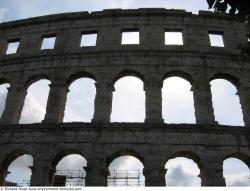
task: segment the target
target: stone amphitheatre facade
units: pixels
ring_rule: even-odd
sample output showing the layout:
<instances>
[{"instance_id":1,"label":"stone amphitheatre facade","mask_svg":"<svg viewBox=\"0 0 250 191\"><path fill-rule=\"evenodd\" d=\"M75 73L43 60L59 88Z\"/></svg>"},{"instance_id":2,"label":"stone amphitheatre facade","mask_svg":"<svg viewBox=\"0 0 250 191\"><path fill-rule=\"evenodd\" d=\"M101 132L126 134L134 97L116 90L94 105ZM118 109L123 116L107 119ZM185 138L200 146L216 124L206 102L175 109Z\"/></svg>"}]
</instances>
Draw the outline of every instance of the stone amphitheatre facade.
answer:
<instances>
[{"instance_id":1,"label":"stone amphitheatre facade","mask_svg":"<svg viewBox=\"0 0 250 191\"><path fill-rule=\"evenodd\" d=\"M195 161L199 166L202 186L225 186L222 165L224 160L230 157L238 158L250 166L250 60L246 49L248 41L247 37L250 32L249 26L227 15L202 11L197 15L180 10L152 9L138 9L136 10L106 10L89 14L88 12L53 15L10 22L0 24L0 77L1 83L9 83L10 87L7 96L5 109L1 117L0 140L0 182L3 186L9 164L16 158L24 154L29 154L33 156L33 162L31 182L31 186L52 186L56 163L68 154L77 153L85 157L87 161L86 174L86 186L107 186L108 166L113 159L126 154L137 157L144 165L145 186L165 186L165 164L169 159L180 156L189 158ZM110 117L112 106L113 85L119 78L130 75L140 78L144 83L146 114L145 123L110 123ZM179 76L191 82L194 101L196 124L164 124L162 117L162 96L161 92L163 80L173 76ZM96 80L95 110L92 123L63 123L64 112L69 83L81 77L87 77ZM218 78L228 80L236 86L240 100L245 126L241 127L219 125L215 120L211 97L210 81ZM49 79L51 82L45 117L41 123L22 125L18 123L29 85L40 79ZM164 44L164 35L165 31L182 31L184 46L168 46ZM123 31L135 31L139 31L141 42L137 45L121 45L121 35ZM80 47L80 40L83 33L97 33L97 41L95 47ZM225 47L211 47L208 35L211 32L223 34ZM51 50L41 50L42 37L56 35L55 49ZM14 41L21 41L16 54L6 55L7 44Z\"/></svg>"}]
</instances>

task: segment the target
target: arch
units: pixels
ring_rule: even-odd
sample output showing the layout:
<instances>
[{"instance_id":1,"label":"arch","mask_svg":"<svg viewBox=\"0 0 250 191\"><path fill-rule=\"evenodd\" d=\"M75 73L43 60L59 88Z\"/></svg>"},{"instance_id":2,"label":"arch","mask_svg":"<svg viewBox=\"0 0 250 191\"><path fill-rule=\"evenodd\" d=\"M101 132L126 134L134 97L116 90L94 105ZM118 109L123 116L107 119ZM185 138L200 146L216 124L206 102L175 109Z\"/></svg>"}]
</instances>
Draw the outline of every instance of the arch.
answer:
<instances>
[{"instance_id":1,"label":"arch","mask_svg":"<svg viewBox=\"0 0 250 191\"><path fill-rule=\"evenodd\" d=\"M67 85L69 88L71 84L76 80L82 78L89 78L95 81L96 81L96 79L95 75L94 75L91 73L84 71L83 71L70 75L68 79L67 80Z\"/></svg>"},{"instance_id":2,"label":"arch","mask_svg":"<svg viewBox=\"0 0 250 191\"><path fill-rule=\"evenodd\" d=\"M124 70L117 75L115 77L112 82L112 86L113 85L119 80L124 77L131 76L138 78L144 83L145 81L144 75L141 73L135 70Z\"/></svg>"},{"instance_id":3,"label":"arch","mask_svg":"<svg viewBox=\"0 0 250 191\"><path fill-rule=\"evenodd\" d=\"M48 75L44 74L38 74L34 75L28 78L30 79L26 80L24 87L27 89L33 84L40 80L46 80L51 81L51 80Z\"/></svg>"},{"instance_id":4,"label":"arch","mask_svg":"<svg viewBox=\"0 0 250 191\"><path fill-rule=\"evenodd\" d=\"M249 182L250 176L250 157L241 153L233 153L231 154L226 156L223 162L223 175L226 181L226 186L250 186L250 180Z\"/></svg>"},{"instance_id":5,"label":"arch","mask_svg":"<svg viewBox=\"0 0 250 191\"><path fill-rule=\"evenodd\" d=\"M240 126L244 126L243 118L243 114L239 96L238 97L237 91L237 87L239 84L235 78L234 80L232 76L230 79L228 75L227 77L221 78L220 79L216 78L212 81L210 81L211 86L212 100L214 110L215 118L219 123L220 124L227 125Z\"/></svg>"},{"instance_id":6,"label":"arch","mask_svg":"<svg viewBox=\"0 0 250 191\"><path fill-rule=\"evenodd\" d=\"M197 162L198 167L201 169L203 168L203 164L201 159L198 155L193 152L187 151L179 151L175 153L173 153L168 159L167 157L167 161L171 159L173 159L178 157L182 157L187 158L193 160L196 164Z\"/></svg>"},{"instance_id":7,"label":"arch","mask_svg":"<svg viewBox=\"0 0 250 191\"><path fill-rule=\"evenodd\" d=\"M226 73L217 73L213 75L209 80L210 82L217 79L221 79L229 81L231 83L237 88L240 86L240 80L234 76L230 74Z\"/></svg>"},{"instance_id":8,"label":"arch","mask_svg":"<svg viewBox=\"0 0 250 191\"><path fill-rule=\"evenodd\" d=\"M165 177L167 187L168 186L201 186L201 180L200 176L202 169L202 164L199 156L191 152L185 151L181 151L173 154L169 157L166 163L165 167L167 170ZM176 181L176 176L180 177L180 180Z\"/></svg>"},{"instance_id":9,"label":"arch","mask_svg":"<svg viewBox=\"0 0 250 191\"><path fill-rule=\"evenodd\" d=\"M137 152L131 149L122 149L114 153L108 157L107 158L106 160L107 164L107 168L113 160L119 157L126 155L128 155L132 156L136 158L145 166L145 162L143 157Z\"/></svg>"},{"instance_id":10,"label":"arch","mask_svg":"<svg viewBox=\"0 0 250 191\"><path fill-rule=\"evenodd\" d=\"M236 153L232 153L226 156L224 159L225 160L229 158L235 158L240 160L244 162L249 168L250 170L250 157L245 154L238 152L234 152Z\"/></svg>"},{"instance_id":11,"label":"arch","mask_svg":"<svg viewBox=\"0 0 250 191\"><path fill-rule=\"evenodd\" d=\"M62 151L57 154L51 164L52 168L49 177L51 183L55 186L84 186L85 184L85 177L86 175L85 168L87 164L87 159L83 156L81 152L75 149L68 149ZM60 179L65 176L65 179Z\"/></svg>"},{"instance_id":12,"label":"arch","mask_svg":"<svg viewBox=\"0 0 250 191\"><path fill-rule=\"evenodd\" d=\"M32 157L34 156L29 152L29 151L22 148L18 148L20 149L17 149L13 151L6 155L6 156L2 162L1 163L0 181L0 185L4 185L5 181L6 176L7 178L7 173L8 169L12 162L16 160L18 158L24 155L28 155Z\"/></svg>"},{"instance_id":13,"label":"arch","mask_svg":"<svg viewBox=\"0 0 250 191\"><path fill-rule=\"evenodd\" d=\"M170 76L163 81L162 94L162 116L164 120L165 123L187 123L192 124L196 123L195 117L195 113L194 102L193 93L191 90L192 87L189 80L191 80L190 77L185 76L187 77L183 78L178 76L176 77L173 72Z\"/></svg>"},{"instance_id":14,"label":"arch","mask_svg":"<svg viewBox=\"0 0 250 191\"><path fill-rule=\"evenodd\" d=\"M27 94L25 98L24 103L19 121L19 123L25 124L36 123L40 123L44 118L46 111L47 103L50 89L49 84L50 86L50 81L46 79L42 79L40 77L36 78L32 78L34 79L31 81L35 82L31 84L27 87Z\"/></svg>"},{"instance_id":15,"label":"arch","mask_svg":"<svg viewBox=\"0 0 250 191\"><path fill-rule=\"evenodd\" d=\"M143 172L144 166L144 159L136 152L132 150L130 150L125 149L117 152L110 156L107 160L107 166L109 170L109 175L107 178L107 185L110 186L144 186L145 184L145 178Z\"/></svg>"},{"instance_id":16,"label":"arch","mask_svg":"<svg viewBox=\"0 0 250 191\"><path fill-rule=\"evenodd\" d=\"M192 76L188 73L183 71L175 70L176 71L172 71L168 72L163 76L162 81L166 80L167 78L174 77L179 77L186 80L187 81L192 85L193 81L193 80Z\"/></svg>"},{"instance_id":17,"label":"arch","mask_svg":"<svg viewBox=\"0 0 250 191\"><path fill-rule=\"evenodd\" d=\"M86 157L84 157L84 155L78 150L73 148L71 149L66 149L61 151L54 156L53 157L51 165L54 169L56 166L60 161L62 159L66 156L69 155L73 154L77 154L80 155L87 160Z\"/></svg>"},{"instance_id":18,"label":"arch","mask_svg":"<svg viewBox=\"0 0 250 191\"><path fill-rule=\"evenodd\" d=\"M89 122L93 119L95 103L96 91L95 81L91 78L84 78L86 77L75 80L74 83L73 81L69 87L69 91L67 95L66 104L63 121L66 122Z\"/></svg>"},{"instance_id":19,"label":"arch","mask_svg":"<svg viewBox=\"0 0 250 191\"><path fill-rule=\"evenodd\" d=\"M117 81L115 84L115 90L113 93L112 107L111 116L111 122L144 122L146 113L145 102L146 98L145 97L145 93L143 89L144 84L142 80L139 78L132 76L125 76Z\"/></svg>"}]
</instances>

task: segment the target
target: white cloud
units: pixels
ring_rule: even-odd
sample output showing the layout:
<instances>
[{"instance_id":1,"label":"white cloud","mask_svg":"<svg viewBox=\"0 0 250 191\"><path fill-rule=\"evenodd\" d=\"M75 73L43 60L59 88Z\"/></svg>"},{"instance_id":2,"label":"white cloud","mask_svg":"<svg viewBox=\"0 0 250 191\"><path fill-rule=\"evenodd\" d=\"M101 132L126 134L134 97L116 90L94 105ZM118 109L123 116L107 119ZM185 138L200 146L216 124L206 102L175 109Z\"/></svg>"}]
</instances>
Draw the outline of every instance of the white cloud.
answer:
<instances>
[{"instance_id":1,"label":"white cloud","mask_svg":"<svg viewBox=\"0 0 250 191\"><path fill-rule=\"evenodd\" d=\"M30 181L31 175L31 170L29 167L29 166L33 166L33 160L32 156L28 155L23 155L19 157L12 162L7 170L11 173L7 175L6 180L7 181L8 181L20 184L24 183L28 183Z\"/></svg>"},{"instance_id":2,"label":"white cloud","mask_svg":"<svg viewBox=\"0 0 250 191\"><path fill-rule=\"evenodd\" d=\"M49 89L49 85L48 87L49 81L47 80L40 80L37 82L32 84L28 89L28 93L27 93L25 101L20 120L19 122L22 123L37 123L41 122L44 118L46 110L46 106L48 97Z\"/></svg>"},{"instance_id":3,"label":"white cloud","mask_svg":"<svg viewBox=\"0 0 250 191\"><path fill-rule=\"evenodd\" d=\"M201 184L201 180L198 176L200 173L200 171L196 163L195 164L192 160L180 157L177 158L173 159L172 159L167 162L165 168L166 166L167 171L166 176L166 185L169 186L200 186Z\"/></svg>"},{"instance_id":4,"label":"white cloud","mask_svg":"<svg viewBox=\"0 0 250 191\"><path fill-rule=\"evenodd\" d=\"M96 91L95 85L95 81L91 79L87 78L82 78L73 82L69 88L70 92L68 93L66 105L65 112L64 122L71 122L75 121L82 122L90 122L93 117L94 111L94 103Z\"/></svg>"},{"instance_id":5,"label":"white cloud","mask_svg":"<svg viewBox=\"0 0 250 191\"><path fill-rule=\"evenodd\" d=\"M250 172L246 173L239 173L235 175L227 176L225 176L226 184L227 186L236 187L241 187L250 186Z\"/></svg>"}]
</instances>

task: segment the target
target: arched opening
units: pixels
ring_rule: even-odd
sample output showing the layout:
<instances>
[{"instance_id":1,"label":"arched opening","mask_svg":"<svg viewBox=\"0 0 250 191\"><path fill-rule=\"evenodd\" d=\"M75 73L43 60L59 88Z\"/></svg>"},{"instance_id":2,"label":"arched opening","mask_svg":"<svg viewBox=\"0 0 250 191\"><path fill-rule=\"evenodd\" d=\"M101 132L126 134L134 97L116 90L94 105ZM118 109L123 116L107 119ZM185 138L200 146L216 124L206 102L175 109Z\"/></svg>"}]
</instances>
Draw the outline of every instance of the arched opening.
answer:
<instances>
[{"instance_id":1,"label":"arched opening","mask_svg":"<svg viewBox=\"0 0 250 191\"><path fill-rule=\"evenodd\" d=\"M10 86L10 84L8 83L4 83L0 85L0 117L1 117L3 112L5 108L7 95L8 93L8 89Z\"/></svg>"},{"instance_id":2,"label":"arched opening","mask_svg":"<svg viewBox=\"0 0 250 191\"><path fill-rule=\"evenodd\" d=\"M145 178L143 174L143 168L144 168L143 164L140 160L133 156L129 155L124 155L116 158L109 164L109 175L107 178L107 182L108 186L112 187L127 186L145 186Z\"/></svg>"},{"instance_id":3,"label":"arched opening","mask_svg":"<svg viewBox=\"0 0 250 191\"><path fill-rule=\"evenodd\" d=\"M69 88L69 92L67 96L67 99L65 111L64 122L91 122L94 112L94 102L96 93L95 82L93 79L89 78L81 78L76 80L71 84Z\"/></svg>"},{"instance_id":4,"label":"arched opening","mask_svg":"<svg viewBox=\"0 0 250 191\"><path fill-rule=\"evenodd\" d=\"M115 86L115 92L113 92L112 110L111 117L111 122L144 122L145 118L145 93L143 89L143 81L136 77L130 76L126 76L116 81Z\"/></svg>"},{"instance_id":5,"label":"arched opening","mask_svg":"<svg viewBox=\"0 0 250 191\"><path fill-rule=\"evenodd\" d=\"M165 178L166 182L166 186L201 186L201 179L199 178L200 170L197 164L191 159L183 157L177 157L172 159L171 159L166 163L165 167L167 170Z\"/></svg>"},{"instance_id":6,"label":"arched opening","mask_svg":"<svg viewBox=\"0 0 250 191\"><path fill-rule=\"evenodd\" d=\"M28 86L27 93L24 104L19 123L24 124L33 123L37 123L41 122L44 118L46 112L46 108L49 91L49 87L50 81L45 79L42 79L35 82Z\"/></svg>"},{"instance_id":7,"label":"arched opening","mask_svg":"<svg viewBox=\"0 0 250 191\"><path fill-rule=\"evenodd\" d=\"M194 107L193 94L190 90L191 90L191 84L186 80L182 78L178 77L170 77L166 79L165 79L163 84L162 93L162 115L165 123L195 123Z\"/></svg>"},{"instance_id":8,"label":"arched opening","mask_svg":"<svg viewBox=\"0 0 250 191\"><path fill-rule=\"evenodd\" d=\"M241 160L237 158L231 157L224 160L223 165L223 175L225 179L226 183L226 186L232 186L239 187L246 186L250 186L250 171L249 167L250 163L248 165Z\"/></svg>"},{"instance_id":9,"label":"arched opening","mask_svg":"<svg viewBox=\"0 0 250 191\"><path fill-rule=\"evenodd\" d=\"M13 160L8 159L7 160L6 164L3 165L6 166L6 171L5 169L3 180L4 180L3 183L4 186L19 186L23 187L30 186L30 181L32 173L32 171L31 169L33 165L33 158L31 155L25 154L16 154L14 160L11 156L9 157Z\"/></svg>"},{"instance_id":10,"label":"arched opening","mask_svg":"<svg viewBox=\"0 0 250 191\"><path fill-rule=\"evenodd\" d=\"M85 179L86 173L84 168L86 167L87 163L86 159L82 156L78 154L70 154L63 157L59 161L56 165L56 169L55 173L53 177L53 186L63 186L70 187L81 186L85 186Z\"/></svg>"},{"instance_id":11,"label":"arched opening","mask_svg":"<svg viewBox=\"0 0 250 191\"><path fill-rule=\"evenodd\" d=\"M243 117L243 116L239 99L235 85L227 80L221 79L217 79L210 82L211 86L212 98L215 116L216 121L223 125L244 126Z\"/></svg>"}]
</instances>

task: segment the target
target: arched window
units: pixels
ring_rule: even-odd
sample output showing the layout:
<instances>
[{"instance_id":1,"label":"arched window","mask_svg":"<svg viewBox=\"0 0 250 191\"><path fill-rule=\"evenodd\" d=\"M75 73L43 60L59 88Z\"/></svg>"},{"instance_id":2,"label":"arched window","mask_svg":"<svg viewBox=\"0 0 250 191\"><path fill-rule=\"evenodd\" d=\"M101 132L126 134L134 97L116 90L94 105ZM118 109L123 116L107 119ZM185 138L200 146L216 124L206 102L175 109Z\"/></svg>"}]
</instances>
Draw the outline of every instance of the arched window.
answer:
<instances>
[{"instance_id":1,"label":"arched window","mask_svg":"<svg viewBox=\"0 0 250 191\"><path fill-rule=\"evenodd\" d=\"M236 158L229 158L225 160L224 159L223 168L223 175L226 181L226 186L235 186L239 187L246 186L250 186L250 170L248 166L242 161Z\"/></svg>"},{"instance_id":2,"label":"arched window","mask_svg":"<svg viewBox=\"0 0 250 191\"><path fill-rule=\"evenodd\" d=\"M5 173L6 175L5 180L3 184L6 186L22 186L20 187L26 186L30 186L30 181L32 173L31 167L33 166L33 157L30 155L25 154L18 157L10 163L10 164L6 173Z\"/></svg>"},{"instance_id":3,"label":"arched window","mask_svg":"<svg viewBox=\"0 0 250 191\"><path fill-rule=\"evenodd\" d=\"M227 125L244 126L243 117L238 95L237 94L237 90L235 86L230 82L226 80L221 79L217 79L212 81L211 82L211 88L213 104L215 115L216 121L220 122L218 123L220 124Z\"/></svg>"},{"instance_id":4,"label":"arched window","mask_svg":"<svg viewBox=\"0 0 250 191\"><path fill-rule=\"evenodd\" d=\"M165 178L166 180L166 186L201 186L201 179L199 178L200 170L197 164L192 160L187 158L181 157L176 157L178 158L171 159L167 162L165 167L167 170Z\"/></svg>"},{"instance_id":5,"label":"arched window","mask_svg":"<svg viewBox=\"0 0 250 191\"><path fill-rule=\"evenodd\" d=\"M69 92L67 96L66 108L65 111L64 122L91 122L94 112L94 102L96 93L95 82L93 79L89 78L81 78L77 80L76 80L71 84L69 88Z\"/></svg>"},{"instance_id":6,"label":"arched window","mask_svg":"<svg viewBox=\"0 0 250 191\"><path fill-rule=\"evenodd\" d=\"M191 86L189 82L179 77L171 77L164 80L162 92L162 113L165 123L195 123L194 109L193 94L190 90L191 90Z\"/></svg>"},{"instance_id":7,"label":"arched window","mask_svg":"<svg viewBox=\"0 0 250 191\"><path fill-rule=\"evenodd\" d=\"M37 123L41 122L44 118L46 111L47 102L49 91L49 87L50 81L48 80L42 79L30 85L27 90L27 96L26 96L24 105L19 122L20 123L24 124L31 123Z\"/></svg>"},{"instance_id":8,"label":"arched window","mask_svg":"<svg viewBox=\"0 0 250 191\"><path fill-rule=\"evenodd\" d=\"M54 175L53 181L53 185L56 186L63 186L70 187L81 186L85 186L85 179L86 173L84 167L86 167L87 163L86 159L80 155L78 154L69 154L71 155L67 155L60 160L57 164L56 167L56 171Z\"/></svg>"},{"instance_id":9,"label":"arched window","mask_svg":"<svg viewBox=\"0 0 250 191\"><path fill-rule=\"evenodd\" d=\"M6 100L8 92L8 87L9 89L10 85L9 83L3 83L5 84L1 84L0 87L0 116L1 116L5 108Z\"/></svg>"},{"instance_id":10,"label":"arched window","mask_svg":"<svg viewBox=\"0 0 250 191\"><path fill-rule=\"evenodd\" d=\"M108 186L114 187L118 186L145 186L145 178L143 174L143 164L136 158L132 156L128 155L124 155L117 158L116 158L110 163L109 168L110 175L107 177Z\"/></svg>"},{"instance_id":11,"label":"arched window","mask_svg":"<svg viewBox=\"0 0 250 191\"><path fill-rule=\"evenodd\" d=\"M120 79L115 83L115 91L113 94L112 110L111 117L111 122L144 122L145 118L145 93L143 89L143 81L136 77L128 76Z\"/></svg>"}]
</instances>

